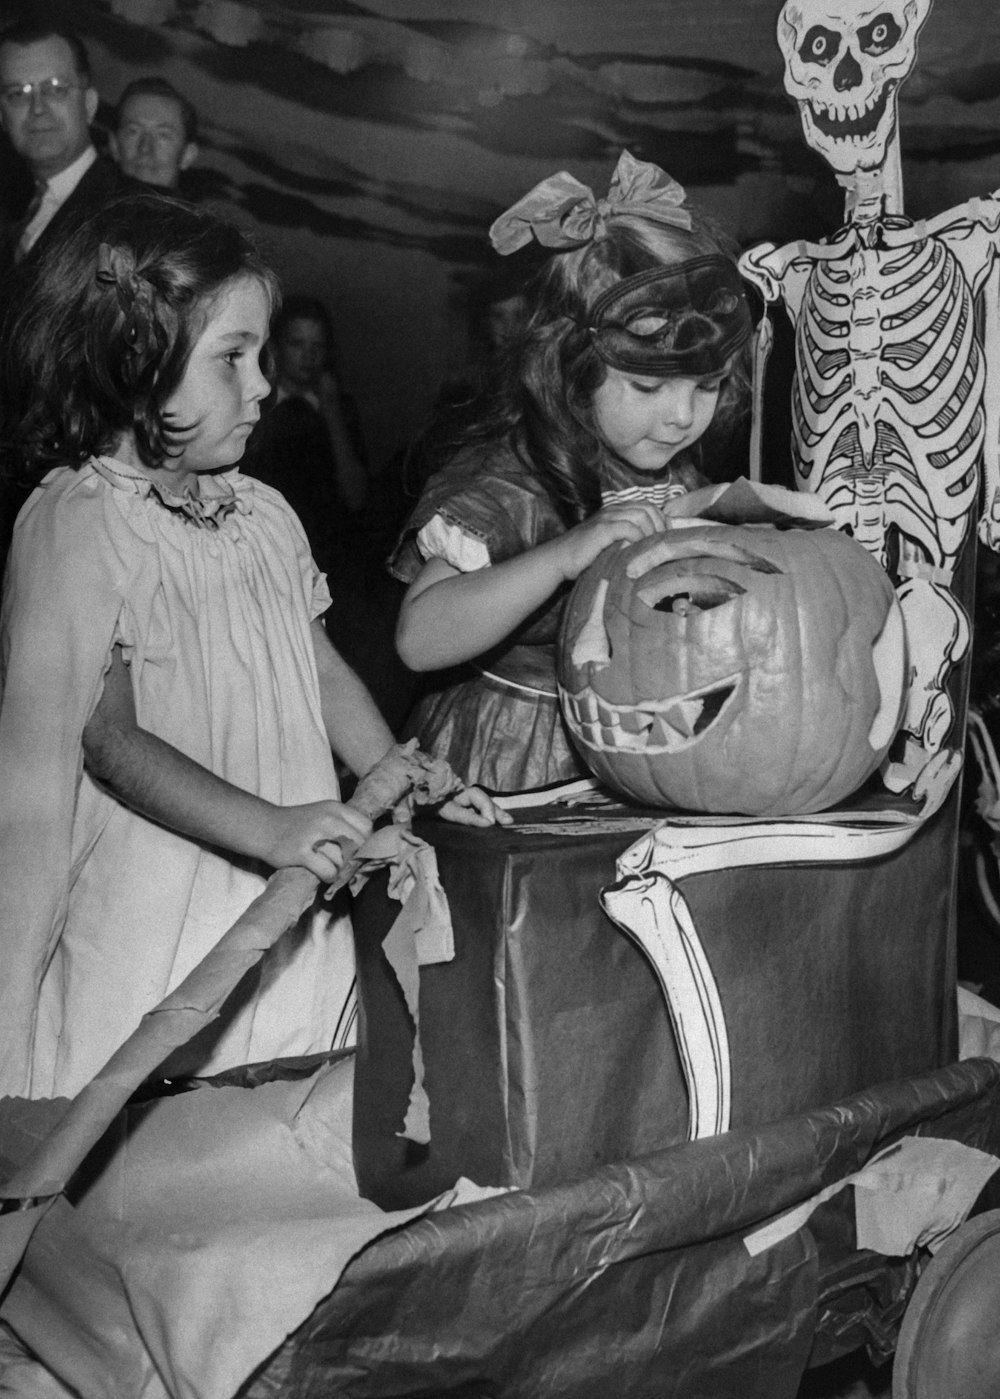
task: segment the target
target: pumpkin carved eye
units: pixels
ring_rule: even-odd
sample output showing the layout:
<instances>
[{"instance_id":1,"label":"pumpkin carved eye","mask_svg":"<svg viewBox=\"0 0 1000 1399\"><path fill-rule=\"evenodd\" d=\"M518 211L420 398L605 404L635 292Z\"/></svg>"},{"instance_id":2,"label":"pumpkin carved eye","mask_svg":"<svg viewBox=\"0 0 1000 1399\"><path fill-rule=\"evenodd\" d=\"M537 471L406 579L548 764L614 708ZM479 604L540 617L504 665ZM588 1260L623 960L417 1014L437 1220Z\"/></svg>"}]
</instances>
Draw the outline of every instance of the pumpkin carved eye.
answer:
<instances>
[{"instance_id":1,"label":"pumpkin carved eye","mask_svg":"<svg viewBox=\"0 0 1000 1399\"><path fill-rule=\"evenodd\" d=\"M782 569L769 560L723 538L686 538L673 530L647 541L643 541L629 549L624 571L628 578L634 580L651 575L658 569L672 566L676 569L678 563L703 564L709 567L724 562L765 574L781 573Z\"/></svg>"},{"instance_id":2,"label":"pumpkin carved eye","mask_svg":"<svg viewBox=\"0 0 1000 1399\"><path fill-rule=\"evenodd\" d=\"M663 581L642 587L637 590L638 598L654 611L681 616L713 610L745 594L746 590L733 580L708 574L693 574L679 577L675 575Z\"/></svg>"}]
</instances>

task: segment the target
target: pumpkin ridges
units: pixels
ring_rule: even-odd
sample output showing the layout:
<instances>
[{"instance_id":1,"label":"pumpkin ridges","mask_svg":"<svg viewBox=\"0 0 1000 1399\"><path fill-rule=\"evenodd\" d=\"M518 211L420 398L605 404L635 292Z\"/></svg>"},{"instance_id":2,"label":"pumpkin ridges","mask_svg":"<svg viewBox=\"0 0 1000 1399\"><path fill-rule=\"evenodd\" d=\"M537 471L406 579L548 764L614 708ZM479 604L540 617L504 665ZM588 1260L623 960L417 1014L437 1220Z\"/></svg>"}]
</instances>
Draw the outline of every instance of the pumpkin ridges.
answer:
<instances>
[{"instance_id":1,"label":"pumpkin ridges","mask_svg":"<svg viewBox=\"0 0 1000 1399\"><path fill-rule=\"evenodd\" d=\"M817 551L817 573L821 566L825 576L830 579L831 589L841 602L845 601L843 591L839 585L839 579L830 565L826 549L821 546ZM798 628L800 668L806 670L803 635L803 614L800 608L796 613ZM800 728L798 746L791 765L794 771L798 771L802 761L802 746L805 739L804 729ZM829 785L830 775L825 774L819 785L819 791L814 793L812 801L821 802ZM812 766L812 755L810 751L810 776L813 787L817 786L815 770ZM841 760L841 752L831 753L831 761L834 765ZM836 589L831 586L837 583Z\"/></svg>"},{"instance_id":2,"label":"pumpkin ridges","mask_svg":"<svg viewBox=\"0 0 1000 1399\"><path fill-rule=\"evenodd\" d=\"M798 750L788 769L800 770L808 760L811 795L803 804L817 810L830 803L826 799L831 786L841 794L845 785L853 789L864 781L871 772L871 763L857 753L859 738L868 734L875 706L868 706L863 722L859 722L860 704L857 700L855 687L844 687L838 670L845 649L857 650L856 634L863 618L854 613L855 594L864 602L867 586L862 587L860 581L864 564L859 557L859 572L845 575L832 566L837 550L822 546L817 552L817 569L808 579L812 592L836 603L845 624L833 648L833 666L829 677L835 680L846 701L837 717L841 720L838 731L829 737L837 745L825 751L812 743L813 736L804 724L798 731ZM797 611L799 643L803 672L811 673L807 658L814 639L803 627L803 611ZM888 599L892 591L886 578L885 591ZM832 533L819 536L825 543Z\"/></svg>"},{"instance_id":3,"label":"pumpkin ridges","mask_svg":"<svg viewBox=\"0 0 1000 1399\"><path fill-rule=\"evenodd\" d=\"M835 587L838 603L846 614L846 626L837 638L831 675L847 702L841 708L842 726L836 737L838 745L813 757L812 782L816 789L808 804L816 811L831 803L825 799L831 787L839 794L832 799L838 800L846 785L851 791L866 780L872 769L870 761L863 761L858 749L859 739L868 735L875 706L869 706L863 722L859 721L860 704L856 697L856 687L844 686L840 672L842 663L853 668L854 660L843 663L844 651L857 651L855 634L862 625L864 612L856 613L853 605L856 600L864 603L867 586L861 587L862 568L846 575L833 568L831 550L822 547L819 555L824 573ZM887 576L884 589L888 599L892 595Z\"/></svg>"}]
</instances>

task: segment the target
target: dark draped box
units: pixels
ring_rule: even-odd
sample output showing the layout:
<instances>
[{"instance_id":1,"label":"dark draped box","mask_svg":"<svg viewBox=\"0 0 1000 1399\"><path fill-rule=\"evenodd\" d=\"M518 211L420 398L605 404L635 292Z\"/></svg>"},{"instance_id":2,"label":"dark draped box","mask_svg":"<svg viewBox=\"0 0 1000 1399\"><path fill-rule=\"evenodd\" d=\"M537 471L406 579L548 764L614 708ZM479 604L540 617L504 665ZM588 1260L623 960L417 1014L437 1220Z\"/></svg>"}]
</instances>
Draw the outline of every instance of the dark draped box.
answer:
<instances>
[{"instance_id":1,"label":"dark draped box","mask_svg":"<svg viewBox=\"0 0 1000 1399\"><path fill-rule=\"evenodd\" d=\"M456 958L421 969L420 1026L430 1108L431 1143L419 1147L399 1135L412 1082L413 1026L381 944L399 908L374 878L356 899L354 914L361 1018L355 1094L355 1160L362 1193L389 1209L423 1201L464 1175L482 1185L546 1187L686 1140L687 1093L666 1004L647 957L601 908L599 891L615 878L616 858L653 823L567 835L569 817L532 812L513 828L478 830L428 820L416 829L434 846L454 925ZM902 851L864 863L738 868L684 878L681 887L720 989L732 1059L732 1128L751 1128L826 1104L877 1083L925 1073L955 1059L956 1033L953 909L958 791Z\"/></svg>"}]
</instances>

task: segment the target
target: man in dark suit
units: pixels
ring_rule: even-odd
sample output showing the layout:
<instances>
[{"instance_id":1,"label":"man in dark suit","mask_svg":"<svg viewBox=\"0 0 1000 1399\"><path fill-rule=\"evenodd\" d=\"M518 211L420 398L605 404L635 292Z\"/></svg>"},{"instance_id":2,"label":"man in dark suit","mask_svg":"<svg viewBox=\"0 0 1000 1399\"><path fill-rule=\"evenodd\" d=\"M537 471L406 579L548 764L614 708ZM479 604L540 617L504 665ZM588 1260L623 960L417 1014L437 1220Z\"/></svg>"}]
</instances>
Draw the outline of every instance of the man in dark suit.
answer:
<instances>
[{"instance_id":1,"label":"man in dark suit","mask_svg":"<svg viewBox=\"0 0 1000 1399\"><path fill-rule=\"evenodd\" d=\"M124 188L137 188L109 157L99 155L91 142L89 125L98 105L98 94L92 85L86 48L71 29L24 20L0 31L0 125L34 180L35 193L27 208L15 219L0 243L0 314L3 310L18 268L36 258L59 229L88 214ZM14 481L0 482L0 575L8 550L14 518L28 492Z\"/></svg>"},{"instance_id":2,"label":"man in dark suit","mask_svg":"<svg viewBox=\"0 0 1000 1399\"><path fill-rule=\"evenodd\" d=\"M17 155L26 163L35 183L35 197L10 229L0 259L0 273L5 274L26 257L35 255L61 227L104 203L112 194L133 185L110 158L98 154L91 140L89 125L98 106L98 95L91 83L88 57L83 43L71 29L27 20L0 31L0 123Z\"/></svg>"},{"instance_id":3,"label":"man in dark suit","mask_svg":"<svg viewBox=\"0 0 1000 1399\"><path fill-rule=\"evenodd\" d=\"M115 114L115 128L110 137L110 150L121 169L133 179L177 195L180 191L183 173L197 160L197 114L192 104L165 79L156 74L133 79L121 94Z\"/></svg>"}]
</instances>

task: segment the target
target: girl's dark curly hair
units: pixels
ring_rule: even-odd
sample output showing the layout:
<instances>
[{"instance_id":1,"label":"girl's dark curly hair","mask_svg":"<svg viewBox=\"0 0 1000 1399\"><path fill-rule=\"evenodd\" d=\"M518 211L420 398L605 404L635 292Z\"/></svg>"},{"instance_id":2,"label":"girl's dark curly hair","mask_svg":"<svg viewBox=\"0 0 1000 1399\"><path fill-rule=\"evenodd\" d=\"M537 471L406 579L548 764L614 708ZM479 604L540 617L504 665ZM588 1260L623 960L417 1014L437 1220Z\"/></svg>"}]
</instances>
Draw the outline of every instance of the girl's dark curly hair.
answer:
<instances>
[{"instance_id":1,"label":"girl's dark curly hair","mask_svg":"<svg viewBox=\"0 0 1000 1399\"><path fill-rule=\"evenodd\" d=\"M599 237L584 246L552 254L524 287L529 310L518 332L505 346L485 383L476 407L474 425L462 433L463 444L506 438L548 491L565 524L572 525L592 514L600 505L599 468L605 449L594 422L591 405L594 393L608 373L595 349L588 329L591 308L603 291L634 274L708 253L735 256L735 247L707 216L692 210L693 223L690 231L628 215L614 216ZM749 345L735 355L721 391L713 427L734 425L748 410L750 393Z\"/></svg>"},{"instance_id":2,"label":"girl's dark curly hair","mask_svg":"<svg viewBox=\"0 0 1000 1399\"><path fill-rule=\"evenodd\" d=\"M28 485L56 465L82 465L90 456L110 452L123 437L131 435L140 459L151 469L163 464L189 425L166 426L164 407L181 382L192 350L216 298L232 281L249 276L261 282L273 306L280 300L276 276L242 230L209 213L159 193L139 192L119 196L85 221L58 235L19 275L0 339L0 445L6 474Z\"/></svg>"}]
</instances>

